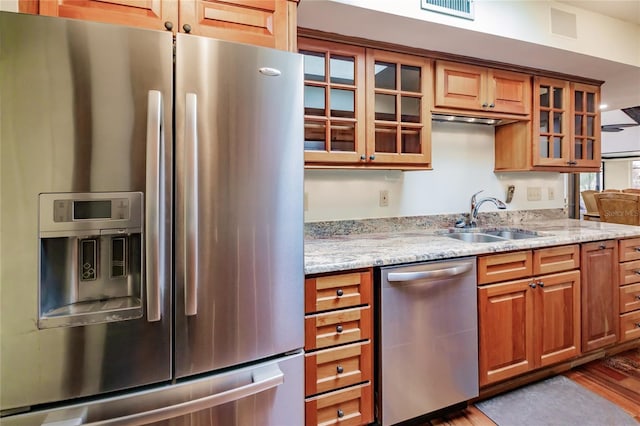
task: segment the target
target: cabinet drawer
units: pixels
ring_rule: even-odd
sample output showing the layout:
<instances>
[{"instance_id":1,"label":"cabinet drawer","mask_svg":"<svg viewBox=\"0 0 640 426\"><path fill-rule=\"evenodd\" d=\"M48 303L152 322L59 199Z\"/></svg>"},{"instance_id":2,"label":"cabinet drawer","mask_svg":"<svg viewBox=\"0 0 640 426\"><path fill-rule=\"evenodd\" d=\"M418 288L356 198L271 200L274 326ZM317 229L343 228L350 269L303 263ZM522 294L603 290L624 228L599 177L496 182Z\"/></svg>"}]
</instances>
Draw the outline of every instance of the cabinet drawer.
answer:
<instances>
[{"instance_id":1,"label":"cabinet drawer","mask_svg":"<svg viewBox=\"0 0 640 426\"><path fill-rule=\"evenodd\" d=\"M305 355L305 395L311 395L372 380L372 368L371 341L362 342L319 351Z\"/></svg>"},{"instance_id":2,"label":"cabinet drawer","mask_svg":"<svg viewBox=\"0 0 640 426\"><path fill-rule=\"evenodd\" d=\"M635 311L621 315L620 314L620 319L621 341L629 340L640 337L640 311Z\"/></svg>"},{"instance_id":3,"label":"cabinet drawer","mask_svg":"<svg viewBox=\"0 0 640 426\"><path fill-rule=\"evenodd\" d=\"M533 273L532 251L521 251L519 252L487 256L478 258L478 284L485 284L516 279L531 276Z\"/></svg>"},{"instance_id":4,"label":"cabinet drawer","mask_svg":"<svg viewBox=\"0 0 640 426\"><path fill-rule=\"evenodd\" d=\"M619 241L619 260L622 262L636 260L640 260L640 238L634 238L630 239L624 239Z\"/></svg>"},{"instance_id":5,"label":"cabinet drawer","mask_svg":"<svg viewBox=\"0 0 640 426\"><path fill-rule=\"evenodd\" d=\"M340 424L340 426L370 424L373 420L373 411L371 383L364 384L321 395L316 397L305 400L305 409L306 425L329 425Z\"/></svg>"},{"instance_id":6,"label":"cabinet drawer","mask_svg":"<svg viewBox=\"0 0 640 426\"><path fill-rule=\"evenodd\" d=\"M580 250L579 245L570 245L568 246L553 247L535 250L533 253L533 270L534 275L548 274L576 269L580 267Z\"/></svg>"},{"instance_id":7,"label":"cabinet drawer","mask_svg":"<svg viewBox=\"0 0 640 426\"><path fill-rule=\"evenodd\" d=\"M620 263L619 268L619 278L620 276L619 285L625 285L640 282L640 260L636 261Z\"/></svg>"},{"instance_id":8,"label":"cabinet drawer","mask_svg":"<svg viewBox=\"0 0 640 426\"><path fill-rule=\"evenodd\" d=\"M368 305L364 307L347 309L312 315L305 317L305 350L309 350L327 347L340 344L348 343L371 338L371 310Z\"/></svg>"},{"instance_id":9,"label":"cabinet drawer","mask_svg":"<svg viewBox=\"0 0 640 426\"><path fill-rule=\"evenodd\" d=\"M620 302L620 313L624 313L632 311L640 308L640 284L629 285L623 286L619 288Z\"/></svg>"},{"instance_id":10,"label":"cabinet drawer","mask_svg":"<svg viewBox=\"0 0 640 426\"><path fill-rule=\"evenodd\" d=\"M371 272L369 271L351 273L307 278L305 281L305 312L309 313L349 307L371 303Z\"/></svg>"}]
</instances>

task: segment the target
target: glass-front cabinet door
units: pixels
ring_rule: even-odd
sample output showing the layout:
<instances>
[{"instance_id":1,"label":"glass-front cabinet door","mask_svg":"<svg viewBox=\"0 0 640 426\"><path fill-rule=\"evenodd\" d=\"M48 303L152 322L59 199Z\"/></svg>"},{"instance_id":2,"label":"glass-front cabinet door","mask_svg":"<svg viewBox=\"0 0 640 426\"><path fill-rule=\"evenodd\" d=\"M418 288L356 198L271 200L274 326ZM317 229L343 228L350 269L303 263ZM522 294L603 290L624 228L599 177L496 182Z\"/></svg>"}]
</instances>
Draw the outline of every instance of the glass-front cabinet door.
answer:
<instances>
[{"instance_id":1,"label":"glass-front cabinet door","mask_svg":"<svg viewBox=\"0 0 640 426\"><path fill-rule=\"evenodd\" d=\"M298 38L298 50L304 57L304 139L305 161L306 165L334 163L356 163L365 161L365 48L305 38Z\"/></svg>"},{"instance_id":2,"label":"glass-front cabinet door","mask_svg":"<svg viewBox=\"0 0 640 426\"><path fill-rule=\"evenodd\" d=\"M578 167L600 167L601 159L600 116L599 112L600 96L600 87L576 83L571 83L571 98L573 115L572 136L572 157Z\"/></svg>"},{"instance_id":3,"label":"glass-front cabinet door","mask_svg":"<svg viewBox=\"0 0 640 426\"><path fill-rule=\"evenodd\" d=\"M431 62L425 58L379 50L367 49L367 161L371 164L404 164L418 166L423 169L431 169L431 119L429 95L432 91Z\"/></svg>"},{"instance_id":4,"label":"glass-front cabinet door","mask_svg":"<svg viewBox=\"0 0 640 426\"><path fill-rule=\"evenodd\" d=\"M534 108L532 156L534 166L553 166L570 167L574 165L574 161L571 157L570 134L571 128L570 121L570 89L567 81L536 77L534 81Z\"/></svg>"}]
</instances>

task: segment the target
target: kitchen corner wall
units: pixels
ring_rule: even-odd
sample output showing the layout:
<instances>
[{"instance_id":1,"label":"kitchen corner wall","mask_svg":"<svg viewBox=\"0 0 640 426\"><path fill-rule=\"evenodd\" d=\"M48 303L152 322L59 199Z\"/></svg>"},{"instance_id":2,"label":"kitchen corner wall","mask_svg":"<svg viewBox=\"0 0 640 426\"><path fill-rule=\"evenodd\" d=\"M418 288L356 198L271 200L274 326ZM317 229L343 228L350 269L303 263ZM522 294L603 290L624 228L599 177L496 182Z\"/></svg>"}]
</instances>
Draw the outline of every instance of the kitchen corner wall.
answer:
<instances>
[{"instance_id":1,"label":"kitchen corner wall","mask_svg":"<svg viewBox=\"0 0 640 426\"><path fill-rule=\"evenodd\" d=\"M305 171L305 222L357 219L464 213L468 212L471 194L484 189L480 196L493 196L505 201L508 185L515 185L515 194L507 210L527 210L565 207L566 178L564 174L549 172L494 173L494 128L490 126L434 122L432 132L432 148L433 170L423 171L310 169ZM527 192L528 188L535 192L539 189L540 201L528 201ZM388 207L380 207L380 191L388 191ZM495 211L496 207L491 203L485 203L480 211Z\"/></svg>"}]
</instances>

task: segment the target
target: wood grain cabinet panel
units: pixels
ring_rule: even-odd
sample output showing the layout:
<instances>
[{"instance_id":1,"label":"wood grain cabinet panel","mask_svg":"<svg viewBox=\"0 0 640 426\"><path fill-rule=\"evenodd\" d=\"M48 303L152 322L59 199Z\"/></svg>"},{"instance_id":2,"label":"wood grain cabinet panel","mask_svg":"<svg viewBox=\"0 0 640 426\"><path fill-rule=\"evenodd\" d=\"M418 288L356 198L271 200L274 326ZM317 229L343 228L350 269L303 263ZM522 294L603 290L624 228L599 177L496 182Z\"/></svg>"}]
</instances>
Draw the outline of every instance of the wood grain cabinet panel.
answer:
<instances>
[{"instance_id":1,"label":"wood grain cabinet panel","mask_svg":"<svg viewBox=\"0 0 640 426\"><path fill-rule=\"evenodd\" d=\"M603 347L616 342L618 338L618 316L619 312L618 267L617 263L618 255L618 246L615 241L602 241L583 244L581 249L582 281L581 301L582 309L582 351L586 352Z\"/></svg>"},{"instance_id":2,"label":"wood grain cabinet panel","mask_svg":"<svg viewBox=\"0 0 640 426\"><path fill-rule=\"evenodd\" d=\"M619 240L619 257L620 262L626 262L636 260L640 260L640 238L632 238L630 239L625 239Z\"/></svg>"},{"instance_id":3,"label":"wood grain cabinet panel","mask_svg":"<svg viewBox=\"0 0 640 426\"><path fill-rule=\"evenodd\" d=\"M640 338L640 311L635 311L620 315L620 321L621 337L620 341L625 341Z\"/></svg>"},{"instance_id":4,"label":"wood grain cabinet panel","mask_svg":"<svg viewBox=\"0 0 640 426\"><path fill-rule=\"evenodd\" d=\"M507 265L504 271L517 270L516 275L525 279L507 281L478 287L479 344L479 381L482 386L505 380L532 370L561 362L580 354L580 328L581 296L579 262L576 253L577 245L566 246L488 256L479 259L483 265L496 265L500 273L500 266ZM534 275L531 271L554 271L572 269L568 271ZM509 277L509 273L495 276ZM487 276L485 271L478 276ZM528 275L523 277L526 270Z\"/></svg>"},{"instance_id":5,"label":"wood grain cabinet panel","mask_svg":"<svg viewBox=\"0 0 640 426\"><path fill-rule=\"evenodd\" d=\"M640 260L636 260L638 261L622 262L619 265L619 285L625 285L632 284L640 282Z\"/></svg>"},{"instance_id":6,"label":"wood grain cabinet panel","mask_svg":"<svg viewBox=\"0 0 640 426\"><path fill-rule=\"evenodd\" d=\"M483 256L478 258L478 284L486 284L515 279L531 276L533 272L533 256L531 251L521 251L496 255Z\"/></svg>"},{"instance_id":7,"label":"wood grain cabinet panel","mask_svg":"<svg viewBox=\"0 0 640 426\"><path fill-rule=\"evenodd\" d=\"M640 337L640 238L627 238L618 241L619 269L619 287L618 291L619 301L619 341L622 342Z\"/></svg>"},{"instance_id":8,"label":"wood grain cabinet panel","mask_svg":"<svg viewBox=\"0 0 640 426\"><path fill-rule=\"evenodd\" d=\"M626 313L640 309L640 284L633 284L631 285L626 285L619 288L620 313Z\"/></svg>"},{"instance_id":9,"label":"wood grain cabinet panel","mask_svg":"<svg viewBox=\"0 0 640 426\"><path fill-rule=\"evenodd\" d=\"M337 424L359 425L371 423L374 419L374 413L372 393L373 379L372 269L367 269L340 273L308 276L305 280L305 413L307 425L324 425Z\"/></svg>"}]
</instances>

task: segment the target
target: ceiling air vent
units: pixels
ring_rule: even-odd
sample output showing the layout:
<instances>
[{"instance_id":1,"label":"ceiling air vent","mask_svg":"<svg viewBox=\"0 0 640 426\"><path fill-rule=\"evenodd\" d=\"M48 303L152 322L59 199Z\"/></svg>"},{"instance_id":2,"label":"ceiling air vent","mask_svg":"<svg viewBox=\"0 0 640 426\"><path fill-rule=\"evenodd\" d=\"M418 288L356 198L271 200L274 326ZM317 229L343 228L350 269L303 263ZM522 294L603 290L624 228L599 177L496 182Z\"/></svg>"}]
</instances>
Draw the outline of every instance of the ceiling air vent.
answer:
<instances>
[{"instance_id":1,"label":"ceiling air vent","mask_svg":"<svg viewBox=\"0 0 640 426\"><path fill-rule=\"evenodd\" d=\"M421 8L427 10L459 17L472 20L474 19L474 9L473 0L421 0Z\"/></svg>"}]
</instances>

